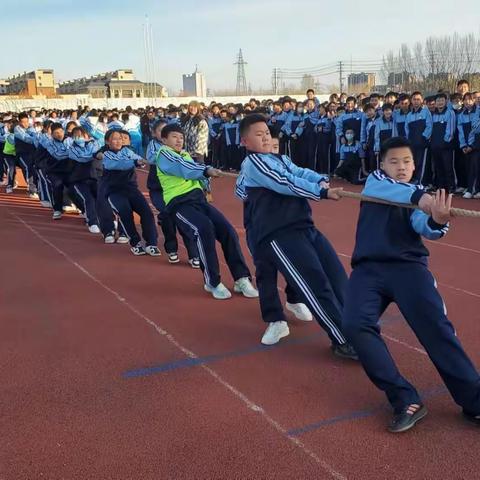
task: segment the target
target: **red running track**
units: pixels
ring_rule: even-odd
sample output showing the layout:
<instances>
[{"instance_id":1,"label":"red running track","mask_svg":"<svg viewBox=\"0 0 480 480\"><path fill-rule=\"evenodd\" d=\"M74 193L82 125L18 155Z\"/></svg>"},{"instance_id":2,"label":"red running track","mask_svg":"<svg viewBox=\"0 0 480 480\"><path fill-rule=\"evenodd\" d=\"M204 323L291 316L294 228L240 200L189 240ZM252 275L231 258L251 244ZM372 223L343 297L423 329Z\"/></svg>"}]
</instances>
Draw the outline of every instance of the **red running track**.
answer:
<instances>
[{"instance_id":1,"label":"red running track","mask_svg":"<svg viewBox=\"0 0 480 480\"><path fill-rule=\"evenodd\" d=\"M258 344L264 328L256 301L237 297L225 302L216 301L202 291L202 274L187 267L184 249L181 265L169 265L165 256L158 258L133 257L125 245L104 245L98 237L88 233L79 217L67 216L54 223L49 210L28 199L23 190L7 196L2 190L0 197L1 326L0 479L206 479L477 479L480 465L479 430L464 423L429 360L395 308L388 311L382 331L402 371L423 392L431 414L412 432L396 436L384 431L390 414L382 394L371 385L358 365L336 359L329 353L329 341L315 322L306 325L292 320L290 337L274 348L263 348ZM463 345L480 367L480 220L456 219L446 239L428 245L432 254L431 265ZM358 203L345 199L340 202L323 202L313 207L317 226L329 237L347 267L353 246ZM226 178L215 181L214 201L237 228L245 248L240 204L233 196L233 179ZM455 200L456 206L480 209L480 202ZM224 282L231 287L232 278L225 272Z\"/></svg>"}]
</instances>

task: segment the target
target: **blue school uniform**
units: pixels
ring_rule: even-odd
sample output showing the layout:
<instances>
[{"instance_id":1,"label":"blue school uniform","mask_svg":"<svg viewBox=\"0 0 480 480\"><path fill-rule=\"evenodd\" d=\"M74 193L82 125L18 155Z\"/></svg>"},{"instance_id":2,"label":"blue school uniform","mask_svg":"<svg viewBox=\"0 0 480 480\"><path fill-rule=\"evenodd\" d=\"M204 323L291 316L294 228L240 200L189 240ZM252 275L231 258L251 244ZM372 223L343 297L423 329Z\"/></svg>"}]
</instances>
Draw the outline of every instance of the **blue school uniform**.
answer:
<instances>
[{"instance_id":1,"label":"blue school uniform","mask_svg":"<svg viewBox=\"0 0 480 480\"><path fill-rule=\"evenodd\" d=\"M348 181L353 184L360 184L364 182L364 178L362 168L362 162L365 157L365 153L362 145L358 140L351 144L342 144L340 147L340 161L342 162L335 171L336 175Z\"/></svg>"},{"instance_id":2,"label":"blue school uniform","mask_svg":"<svg viewBox=\"0 0 480 480\"><path fill-rule=\"evenodd\" d=\"M434 179L435 186L439 188L444 188L453 193L456 187L456 180L453 162L454 140L454 136L456 129L456 116L452 109L445 108L443 111L436 110L432 117L431 154L435 174Z\"/></svg>"},{"instance_id":3,"label":"blue school uniform","mask_svg":"<svg viewBox=\"0 0 480 480\"><path fill-rule=\"evenodd\" d=\"M432 240L443 237L448 230L448 224L440 225L422 211L362 201L357 228L355 249L352 258L353 271L348 284L344 318L345 334L355 349L368 376L377 387L384 391L395 412L399 413L409 405L422 403L420 397L414 386L400 374L380 334L379 319L391 302L395 302L432 360L455 401L467 412L473 414L480 414L480 378L473 365L465 353L446 314L445 305L436 287L436 282L428 269L427 260L429 253L422 240L422 236ZM363 194L367 196L398 203L417 204L424 193L423 188L410 184L396 182L379 169L368 177Z\"/></svg>"},{"instance_id":4,"label":"blue school uniform","mask_svg":"<svg viewBox=\"0 0 480 480\"><path fill-rule=\"evenodd\" d=\"M318 200L326 198L329 193L319 184L329 178L310 170L298 167L286 156L250 153L243 162L241 172L244 188L248 197L249 217L245 224L248 229L249 242L253 247L256 265L260 262L266 277L258 286L263 289L265 284L276 287L276 271L280 271L287 281L314 315L319 323L326 331L334 345L345 344L345 339L341 331L341 320L346 274L335 252L326 238L315 228L308 200Z\"/></svg>"}]
</instances>

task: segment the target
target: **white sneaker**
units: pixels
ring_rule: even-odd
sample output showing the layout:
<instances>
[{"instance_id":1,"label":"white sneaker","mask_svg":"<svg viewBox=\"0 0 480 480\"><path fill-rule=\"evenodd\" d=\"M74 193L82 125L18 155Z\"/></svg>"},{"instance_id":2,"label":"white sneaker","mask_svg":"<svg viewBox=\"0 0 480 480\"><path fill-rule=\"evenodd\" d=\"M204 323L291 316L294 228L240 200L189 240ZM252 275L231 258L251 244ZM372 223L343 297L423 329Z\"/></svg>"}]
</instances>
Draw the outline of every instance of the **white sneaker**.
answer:
<instances>
[{"instance_id":1,"label":"white sneaker","mask_svg":"<svg viewBox=\"0 0 480 480\"><path fill-rule=\"evenodd\" d=\"M289 329L288 325L286 321L279 321L275 322L270 322L261 340L262 345L273 345L279 342L280 339L289 335Z\"/></svg>"},{"instance_id":2,"label":"white sneaker","mask_svg":"<svg viewBox=\"0 0 480 480\"><path fill-rule=\"evenodd\" d=\"M63 207L63 211L66 213L75 213L77 212L77 208L75 206L71 205L66 205L64 206Z\"/></svg>"},{"instance_id":3,"label":"white sneaker","mask_svg":"<svg viewBox=\"0 0 480 480\"><path fill-rule=\"evenodd\" d=\"M197 258L191 258L193 259L189 259L188 262L193 269L200 269L200 260Z\"/></svg>"},{"instance_id":4,"label":"white sneaker","mask_svg":"<svg viewBox=\"0 0 480 480\"><path fill-rule=\"evenodd\" d=\"M129 243L129 238L123 235L120 235L117 240L117 243L121 244L125 244Z\"/></svg>"},{"instance_id":5,"label":"white sneaker","mask_svg":"<svg viewBox=\"0 0 480 480\"><path fill-rule=\"evenodd\" d=\"M212 294L212 296L216 299L223 300L231 298L231 292L221 283L220 283L214 288L205 284L204 287L205 291L206 291Z\"/></svg>"},{"instance_id":6,"label":"white sneaker","mask_svg":"<svg viewBox=\"0 0 480 480\"><path fill-rule=\"evenodd\" d=\"M115 243L115 238L113 234L109 234L104 237L104 243L107 244L111 244Z\"/></svg>"},{"instance_id":7,"label":"white sneaker","mask_svg":"<svg viewBox=\"0 0 480 480\"><path fill-rule=\"evenodd\" d=\"M172 253L168 253L168 259L169 263L174 264L179 263L179 257L177 252L170 252Z\"/></svg>"},{"instance_id":8,"label":"white sneaker","mask_svg":"<svg viewBox=\"0 0 480 480\"><path fill-rule=\"evenodd\" d=\"M471 193L467 191L463 194L462 198L467 199L472 199L473 197L472 193Z\"/></svg>"},{"instance_id":9,"label":"white sneaker","mask_svg":"<svg viewBox=\"0 0 480 480\"><path fill-rule=\"evenodd\" d=\"M52 206L50 202L46 201L41 201L40 203L42 207L49 208L53 207Z\"/></svg>"},{"instance_id":10,"label":"white sneaker","mask_svg":"<svg viewBox=\"0 0 480 480\"><path fill-rule=\"evenodd\" d=\"M92 225L88 227L89 232L92 233L96 234L101 233L100 228L99 229L98 225Z\"/></svg>"},{"instance_id":11,"label":"white sneaker","mask_svg":"<svg viewBox=\"0 0 480 480\"><path fill-rule=\"evenodd\" d=\"M473 194L473 198L476 199L480 199L480 192L477 192L474 196Z\"/></svg>"},{"instance_id":12,"label":"white sneaker","mask_svg":"<svg viewBox=\"0 0 480 480\"><path fill-rule=\"evenodd\" d=\"M53 218L55 220L61 219L62 217L62 212L58 211L54 211L52 219Z\"/></svg>"},{"instance_id":13,"label":"white sneaker","mask_svg":"<svg viewBox=\"0 0 480 480\"><path fill-rule=\"evenodd\" d=\"M465 188L461 187L457 187L454 192L456 194L461 194L465 192L466 190Z\"/></svg>"},{"instance_id":14,"label":"white sneaker","mask_svg":"<svg viewBox=\"0 0 480 480\"><path fill-rule=\"evenodd\" d=\"M6 194L12 194L13 192L13 188L11 187L7 187L6 190Z\"/></svg>"},{"instance_id":15,"label":"white sneaker","mask_svg":"<svg viewBox=\"0 0 480 480\"><path fill-rule=\"evenodd\" d=\"M313 316L312 314L306 305L302 303L298 303L294 304L286 302L285 306L287 310L291 312L295 317L297 319L303 321L311 321L313 320Z\"/></svg>"},{"instance_id":16,"label":"white sneaker","mask_svg":"<svg viewBox=\"0 0 480 480\"><path fill-rule=\"evenodd\" d=\"M244 277L235 281L234 286L234 292L238 293L242 293L246 298L257 298L259 295L258 291L254 287L248 277Z\"/></svg>"},{"instance_id":17,"label":"white sneaker","mask_svg":"<svg viewBox=\"0 0 480 480\"><path fill-rule=\"evenodd\" d=\"M34 192L30 192L29 194L29 198L34 199L39 199L39 195L38 194Z\"/></svg>"}]
</instances>

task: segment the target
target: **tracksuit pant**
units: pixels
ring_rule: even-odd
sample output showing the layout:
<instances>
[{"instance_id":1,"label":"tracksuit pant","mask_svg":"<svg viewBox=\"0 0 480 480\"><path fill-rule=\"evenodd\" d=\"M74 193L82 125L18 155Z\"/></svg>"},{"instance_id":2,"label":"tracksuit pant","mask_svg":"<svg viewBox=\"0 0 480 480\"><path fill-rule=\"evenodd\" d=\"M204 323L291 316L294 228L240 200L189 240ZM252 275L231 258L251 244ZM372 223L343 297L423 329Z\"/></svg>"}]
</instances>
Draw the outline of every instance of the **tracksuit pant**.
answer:
<instances>
[{"instance_id":1,"label":"tracksuit pant","mask_svg":"<svg viewBox=\"0 0 480 480\"><path fill-rule=\"evenodd\" d=\"M175 220L175 216L173 216L167 211L163 196L163 191L151 189L149 191L150 200L157 210L159 212L157 217L158 223L161 227L164 238L164 248L167 254L178 252L177 229ZM178 227L188 254L189 259L199 258L197 246L190 229L185 227L183 224L179 224Z\"/></svg>"},{"instance_id":2,"label":"tracksuit pant","mask_svg":"<svg viewBox=\"0 0 480 480\"><path fill-rule=\"evenodd\" d=\"M98 217L100 230L104 236L115 234L115 226L114 222L115 216L107 197L107 183L100 177L97 181L96 213ZM118 229L120 235L127 236L127 234L120 222Z\"/></svg>"},{"instance_id":3,"label":"tracksuit pant","mask_svg":"<svg viewBox=\"0 0 480 480\"><path fill-rule=\"evenodd\" d=\"M453 160L453 150L449 148L432 148L431 151L433 168L435 172L435 181L434 183L437 188L443 188L452 193L455 191L456 181Z\"/></svg>"},{"instance_id":4,"label":"tracksuit pant","mask_svg":"<svg viewBox=\"0 0 480 480\"><path fill-rule=\"evenodd\" d=\"M342 313L347 282L347 275L335 251L328 240L315 228L285 231L279 233L275 237L256 246L255 251L256 262L262 262L263 276L257 284L260 293L264 286L274 284L276 289L276 274L277 270L281 273L303 303L307 305L319 324L326 332L334 345L345 344L346 340L342 332ZM273 298L272 291L269 296ZM265 295L264 291L260 296Z\"/></svg>"},{"instance_id":5,"label":"tracksuit pant","mask_svg":"<svg viewBox=\"0 0 480 480\"><path fill-rule=\"evenodd\" d=\"M379 389L383 390L392 406L397 413L410 404L420 404L421 400L417 391L399 372L380 333L379 318L391 302L395 302L408 323L427 352L455 401L469 414L480 414L480 377L472 363L464 351L446 314L446 307L437 289L435 280L426 266L418 262L400 262L364 262L355 267L348 284L344 317L344 331L349 341L354 348L369 378Z\"/></svg>"},{"instance_id":6,"label":"tracksuit pant","mask_svg":"<svg viewBox=\"0 0 480 480\"><path fill-rule=\"evenodd\" d=\"M96 225L99 223L98 219L96 206L97 190L97 181L94 179L89 179L74 183L73 188L75 192L80 198L83 205L83 209L86 221L89 226Z\"/></svg>"},{"instance_id":7,"label":"tracksuit pant","mask_svg":"<svg viewBox=\"0 0 480 480\"><path fill-rule=\"evenodd\" d=\"M38 178L37 186L40 199L42 201L48 202L53 206L53 194L50 181L48 179L44 168L37 168L37 172Z\"/></svg>"},{"instance_id":8,"label":"tracksuit pant","mask_svg":"<svg viewBox=\"0 0 480 480\"><path fill-rule=\"evenodd\" d=\"M70 172L48 172L48 179L51 185L53 202L52 206L54 211L62 212L64 203L64 190L67 189L71 197L76 197L76 194L71 192L72 189L70 185L69 180Z\"/></svg>"},{"instance_id":9,"label":"tracksuit pant","mask_svg":"<svg viewBox=\"0 0 480 480\"><path fill-rule=\"evenodd\" d=\"M108 193L108 201L114 211L118 214L121 225L127 234L129 238L131 246L136 246L141 240L134 221L134 212L139 215L142 229L142 235L147 246L157 246L158 236L153 214L145 198L138 188L133 186L114 191Z\"/></svg>"},{"instance_id":10,"label":"tracksuit pant","mask_svg":"<svg viewBox=\"0 0 480 480\"><path fill-rule=\"evenodd\" d=\"M180 203L171 210L175 213L177 225L187 228L195 238L199 254L200 262L206 284L213 288L217 287L221 281L219 265L216 249L215 240L220 242L226 262L234 280L251 276L241 250L237 233L233 227L223 215L223 214L205 200L200 201Z\"/></svg>"},{"instance_id":11,"label":"tracksuit pant","mask_svg":"<svg viewBox=\"0 0 480 480\"><path fill-rule=\"evenodd\" d=\"M480 150L475 150L465 155L467 166L467 191L473 194L480 191Z\"/></svg>"},{"instance_id":12,"label":"tracksuit pant","mask_svg":"<svg viewBox=\"0 0 480 480\"><path fill-rule=\"evenodd\" d=\"M424 146L412 146L412 149L415 167L414 176L414 180L418 183L428 185L431 180L431 176L427 170L427 166L428 160L427 156L428 152L428 148Z\"/></svg>"},{"instance_id":13,"label":"tracksuit pant","mask_svg":"<svg viewBox=\"0 0 480 480\"><path fill-rule=\"evenodd\" d=\"M251 239L248 226L246 224L246 239L249 251L253 258L256 271L255 275L257 287L259 292L259 297L262 319L267 323L282 321L286 321L285 314L280 299L277 286L277 275L278 271L272 263L264 262L261 258L257 258L254 252L255 246ZM288 303L294 304L301 303L302 299L297 294L294 288L287 282L285 289L286 299Z\"/></svg>"},{"instance_id":14,"label":"tracksuit pant","mask_svg":"<svg viewBox=\"0 0 480 480\"><path fill-rule=\"evenodd\" d=\"M20 167L26 183L27 184L29 193L36 193L36 174L31 154L16 154L16 165Z\"/></svg>"}]
</instances>

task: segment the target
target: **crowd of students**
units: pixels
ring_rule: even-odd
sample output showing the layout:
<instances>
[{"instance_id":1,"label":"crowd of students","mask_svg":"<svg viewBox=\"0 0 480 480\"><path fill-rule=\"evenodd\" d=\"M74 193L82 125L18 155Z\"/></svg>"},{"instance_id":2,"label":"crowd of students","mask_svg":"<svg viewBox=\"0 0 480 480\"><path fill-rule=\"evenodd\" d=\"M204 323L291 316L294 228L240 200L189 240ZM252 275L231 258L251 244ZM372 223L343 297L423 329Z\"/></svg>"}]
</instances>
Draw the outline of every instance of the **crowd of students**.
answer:
<instances>
[{"instance_id":1,"label":"crowd of students","mask_svg":"<svg viewBox=\"0 0 480 480\"><path fill-rule=\"evenodd\" d=\"M177 231L182 235L192 269L202 269L205 290L218 300L230 299L231 291L222 283L215 241L219 242L234 283L233 292L259 300L262 317L268 325L261 342L271 346L290 333L277 290L278 271L286 278L286 307L298 320L311 321L314 317L330 338L334 355L360 361L374 384L385 392L395 411L389 431L404 432L425 416L426 410L417 391L399 373L379 333L378 319L391 301L397 303L427 351L466 418L480 425L480 378L457 339L426 261L428 253L420 238L439 239L449 230L451 194L462 191L464 198L480 197L477 184L480 149L480 99L478 93L436 94L434 99L424 98L420 93L365 97L331 96L327 104L321 104L310 89L304 103L285 98L277 102L259 102L254 99L244 106L213 104L207 108L195 101L181 108L111 111L37 111L2 115L0 127L3 172L2 179L8 195L15 189L18 169L23 173L29 196L53 211L53 220L61 219L65 208L76 209L83 217L91 234L103 233L104 243L129 243L133 255L160 256L154 213L136 182L137 169L149 165L147 188L165 239L164 247L170 263L179 263ZM315 227L308 200L341 200L341 188L330 188L331 173L354 183L366 182L364 193L387 201L418 205L418 210L362 203L350 280L330 243ZM209 202L210 178L221 176L223 170L240 170L235 192L243 203L247 243L254 262L258 291L254 286L235 230L226 217ZM140 216L141 234L134 223L134 212ZM421 183L426 183L436 194L431 197ZM459 91L469 86L459 81Z\"/></svg>"}]
</instances>

